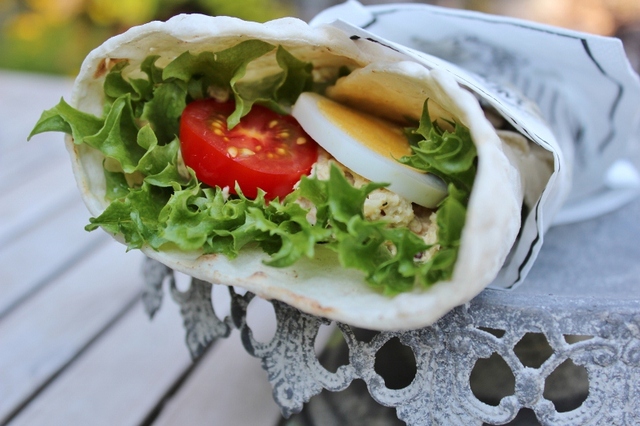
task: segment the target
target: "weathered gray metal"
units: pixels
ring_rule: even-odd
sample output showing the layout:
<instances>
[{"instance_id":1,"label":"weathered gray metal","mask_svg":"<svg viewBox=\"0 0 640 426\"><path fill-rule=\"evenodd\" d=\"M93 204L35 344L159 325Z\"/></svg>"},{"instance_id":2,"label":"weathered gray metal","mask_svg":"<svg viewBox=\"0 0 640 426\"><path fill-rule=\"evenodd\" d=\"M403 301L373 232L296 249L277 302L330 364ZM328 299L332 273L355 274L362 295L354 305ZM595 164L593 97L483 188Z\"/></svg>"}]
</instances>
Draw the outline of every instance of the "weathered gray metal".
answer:
<instances>
[{"instance_id":1,"label":"weathered gray metal","mask_svg":"<svg viewBox=\"0 0 640 426\"><path fill-rule=\"evenodd\" d=\"M640 424L640 223L640 201L619 211L592 221L552 229L536 266L523 286L513 291L486 290L468 304L455 309L432 326L412 331L375 333L370 340L358 340L355 329L343 324L337 324L349 353L348 361L333 372L324 367L317 358L314 343L319 329L326 320L308 315L280 302L273 301L278 329L270 342L261 343L254 339L246 320L247 306L254 296L249 293L241 295L231 290L231 317L219 319L211 307L211 284L194 279L186 292L177 291L171 270L152 261L146 264L147 290L144 300L150 314L157 309L161 300L162 282L168 279L173 299L181 306L187 332L187 345L195 358L215 338L227 336L232 327L239 329L243 344L250 354L260 359L272 385L274 398L285 417L300 411L310 398L324 390L334 392L345 390L356 379L361 379L372 397L379 405L396 408L397 417L409 425L460 425L503 424L513 420L521 409L531 409L542 425ZM411 350L415 359L415 375L412 381L400 389L390 389L376 369L376 358L383 345L395 338ZM473 376L491 377L498 381L510 377L512 388L497 399L486 379L472 384ZM536 352L536 341L546 347L548 353L532 364L521 348ZM493 371L491 363L479 364L484 359L498 359L504 368ZM568 359L575 368L568 373L562 369ZM562 407L563 399L574 399L569 409ZM585 375L587 382L581 381L574 373Z\"/></svg>"}]
</instances>

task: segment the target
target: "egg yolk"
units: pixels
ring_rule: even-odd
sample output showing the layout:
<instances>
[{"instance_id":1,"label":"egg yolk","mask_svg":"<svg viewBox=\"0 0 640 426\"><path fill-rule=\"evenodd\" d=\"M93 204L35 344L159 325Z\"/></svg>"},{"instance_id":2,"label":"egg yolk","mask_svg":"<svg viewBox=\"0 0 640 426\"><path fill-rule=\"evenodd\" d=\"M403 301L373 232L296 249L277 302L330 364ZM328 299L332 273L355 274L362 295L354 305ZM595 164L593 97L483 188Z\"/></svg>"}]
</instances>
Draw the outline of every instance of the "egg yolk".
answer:
<instances>
[{"instance_id":1,"label":"egg yolk","mask_svg":"<svg viewBox=\"0 0 640 426\"><path fill-rule=\"evenodd\" d=\"M325 98L318 101L318 108L323 115L330 121L351 137L370 149L377 153L395 160L407 155L411 155L412 152L402 127L393 123L377 117L352 109L329 99Z\"/></svg>"}]
</instances>

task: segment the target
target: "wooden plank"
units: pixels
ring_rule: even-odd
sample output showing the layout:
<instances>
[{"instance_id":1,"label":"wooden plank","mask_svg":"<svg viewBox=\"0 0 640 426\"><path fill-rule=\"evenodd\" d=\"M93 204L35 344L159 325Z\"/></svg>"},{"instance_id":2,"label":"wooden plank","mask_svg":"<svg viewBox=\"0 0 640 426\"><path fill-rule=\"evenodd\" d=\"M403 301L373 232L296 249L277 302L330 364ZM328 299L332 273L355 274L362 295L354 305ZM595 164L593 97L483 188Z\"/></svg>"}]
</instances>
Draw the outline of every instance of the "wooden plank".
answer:
<instances>
[{"instance_id":1,"label":"wooden plank","mask_svg":"<svg viewBox=\"0 0 640 426\"><path fill-rule=\"evenodd\" d=\"M99 340L17 416L11 422L11 426L52 424L57 425L128 426L140 424L168 390L192 363L184 340L184 330L177 305L167 300L152 321L147 318L139 303Z\"/></svg>"},{"instance_id":2,"label":"wooden plank","mask_svg":"<svg viewBox=\"0 0 640 426\"><path fill-rule=\"evenodd\" d=\"M0 148L4 151L25 141L28 135L43 111L56 105L62 96L69 101L71 90L72 78L40 74L31 74L6 71L0 71Z\"/></svg>"},{"instance_id":3,"label":"wooden plank","mask_svg":"<svg viewBox=\"0 0 640 426\"><path fill-rule=\"evenodd\" d=\"M77 192L70 165L61 134L49 133L38 136L38 140L27 143L26 139L43 110L47 109L57 104L61 96L68 96L71 88L71 80L66 78L0 71L0 147L2 154L0 158L0 247L27 229L34 223L66 205Z\"/></svg>"},{"instance_id":4,"label":"wooden plank","mask_svg":"<svg viewBox=\"0 0 640 426\"><path fill-rule=\"evenodd\" d=\"M0 247L5 245L40 221L47 220L49 216L59 211L77 199L78 192L70 166L66 164L50 164L45 168L41 169L38 173L29 177L22 185L14 187L7 191L0 193Z\"/></svg>"},{"instance_id":5,"label":"wooden plank","mask_svg":"<svg viewBox=\"0 0 640 426\"><path fill-rule=\"evenodd\" d=\"M125 253L123 246L114 242L95 252L82 263L47 286L0 321L0 423L35 392L72 360L80 351L136 298L142 286L140 270L143 257L139 252ZM37 259L34 259L33 267L37 267Z\"/></svg>"},{"instance_id":6,"label":"wooden plank","mask_svg":"<svg viewBox=\"0 0 640 426\"><path fill-rule=\"evenodd\" d=\"M220 340L206 353L204 358L175 395L165 406L153 425L158 426L189 425L275 425L280 416L280 411L272 398L271 389L266 373L261 367L259 359L250 356L243 348L237 329L226 339ZM267 329L271 328L269 308L263 305L255 312L253 329L256 335L269 335Z\"/></svg>"},{"instance_id":7,"label":"wooden plank","mask_svg":"<svg viewBox=\"0 0 640 426\"><path fill-rule=\"evenodd\" d=\"M21 185L29 179L38 174L44 169L53 164L63 165L70 169L71 165L70 159L65 147L63 134L59 133L46 133L37 136L29 142L23 141L19 144L15 145L3 150L0 159L0 191L5 192Z\"/></svg>"},{"instance_id":8,"label":"wooden plank","mask_svg":"<svg viewBox=\"0 0 640 426\"><path fill-rule=\"evenodd\" d=\"M33 225L27 232L8 244L0 248L0 308L0 318L13 306L66 269L72 267L100 245L111 239L106 233L99 231L90 233L84 230L84 226L88 221L88 211L78 196L74 203L60 212L54 214L47 220Z\"/></svg>"},{"instance_id":9,"label":"wooden plank","mask_svg":"<svg viewBox=\"0 0 640 426\"><path fill-rule=\"evenodd\" d=\"M218 341L214 347L208 351L193 372L172 398L165 405L153 425L158 426L189 425L275 425L281 417L279 408L272 398L272 390L267 378L266 372L262 369L260 360L247 354L242 345L238 331L234 331L227 339ZM248 322L257 341L266 342L272 338L276 327L273 309L269 303L255 297L249 307ZM318 352L324 347L336 326L321 327L315 341ZM219 308L219 304L214 303L218 315L222 317L227 312ZM219 294L217 287L214 291L214 301Z\"/></svg>"},{"instance_id":10,"label":"wooden plank","mask_svg":"<svg viewBox=\"0 0 640 426\"><path fill-rule=\"evenodd\" d=\"M0 71L0 131L0 192L4 192L19 185L38 173L50 163L64 163L69 168L68 156L64 147L62 133L47 133L36 136L31 142L25 141L43 111L56 105L62 96L69 100L72 82L71 78Z\"/></svg>"}]
</instances>

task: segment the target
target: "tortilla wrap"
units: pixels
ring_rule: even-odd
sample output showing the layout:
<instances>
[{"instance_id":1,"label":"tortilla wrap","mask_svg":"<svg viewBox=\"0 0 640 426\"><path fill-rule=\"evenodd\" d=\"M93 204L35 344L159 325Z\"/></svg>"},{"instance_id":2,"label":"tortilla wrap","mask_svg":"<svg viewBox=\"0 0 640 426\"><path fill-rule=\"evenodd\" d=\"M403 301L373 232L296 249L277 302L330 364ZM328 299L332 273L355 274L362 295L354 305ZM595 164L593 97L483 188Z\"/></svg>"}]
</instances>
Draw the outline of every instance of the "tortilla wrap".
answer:
<instances>
[{"instance_id":1,"label":"tortilla wrap","mask_svg":"<svg viewBox=\"0 0 640 426\"><path fill-rule=\"evenodd\" d=\"M287 18L259 24L226 17L209 17L198 15L181 15L164 22L154 22L134 28L109 40L88 55L74 84L70 105L86 112L100 116L103 106L103 82L108 70L118 61L126 59L130 62L129 70L136 69L149 54L160 55L159 65L165 64L187 50L193 53L205 51L217 52L248 39L258 39L283 47L300 59L313 62L316 68L345 65L358 68L329 91L330 96L344 103L382 115L419 118L424 101L428 97L434 106L433 114L455 119L469 128L478 153L478 168L452 280L393 296L384 295L368 286L360 271L342 268L333 252L319 246L313 259L304 258L291 267L275 268L262 264L267 257L259 248L244 249L233 261L221 255L204 255L175 251L155 251L149 248L141 249L146 255L176 270L212 283L241 287L265 299L277 299L308 313L364 328L380 330L413 329L429 325L453 308L470 300L494 279L504 262L518 234L523 196L523 186L518 167L519 158L527 155L526 141L511 142L515 149L508 148L485 116L477 99L443 70L428 70L421 65L403 60L391 51L370 43L365 46L350 39L346 34L331 26L311 27L297 19ZM71 137L67 135L67 145L71 155L74 173L84 200L92 215L99 216L107 206L102 154L85 145L75 145ZM247 76L259 76L269 72L273 59L265 58L264 62L248 70Z\"/></svg>"}]
</instances>

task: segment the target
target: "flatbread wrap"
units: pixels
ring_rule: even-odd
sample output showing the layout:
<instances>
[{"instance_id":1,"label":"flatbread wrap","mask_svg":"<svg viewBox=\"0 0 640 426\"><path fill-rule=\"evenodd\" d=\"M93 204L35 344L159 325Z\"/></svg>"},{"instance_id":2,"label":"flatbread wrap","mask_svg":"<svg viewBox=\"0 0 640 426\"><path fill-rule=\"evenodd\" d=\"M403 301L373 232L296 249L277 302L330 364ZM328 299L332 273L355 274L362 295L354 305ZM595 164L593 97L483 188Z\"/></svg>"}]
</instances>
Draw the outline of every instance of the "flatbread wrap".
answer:
<instances>
[{"instance_id":1,"label":"flatbread wrap","mask_svg":"<svg viewBox=\"0 0 640 426\"><path fill-rule=\"evenodd\" d=\"M164 22L153 22L134 28L105 42L88 55L76 80L69 104L64 101L42 115L32 134L47 131L64 131L77 183L92 217L88 230L101 227L121 241L172 268L208 282L242 287L264 298L281 300L307 313L373 330L407 330L429 325L456 306L471 300L496 277L518 235L524 199L539 197L541 189L527 185L520 170L540 167L543 177L550 174L549 164L520 134L495 129L476 97L458 84L446 71L426 68L373 43L362 45L331 25L312 26L291 17L260 24L231 18L181 15ZM300 112L298 100L318 96L369 120L383 120L390 129L405 128L409 155L387 155L386 162L430 177L425 192L436 193L435 200L412 202L392 191L392 182L376 178L382 166L364 167L365 176L344 165L360 155L343 155L340 160L318 140L318 158L286 194L250 190L232 176L237 185L205 184L191 165L204 157L196 153L187 159L181 122L191 104L234 105L220 121L208 120L211 132L243 128L244 119L264 106L288 117L292 110L302 124L321 107L311 104L311 113ZM257 157L256 149L227 147L226 158ZM291 145L305 145L308 134L297 137ZM332 128L343 114L337 113L325 125ZM325 132L311 129L309 135L322 139ZM394 186L399 193L407 185ZM350 126L342 120L336 127Z\"/></svg>"}]
</instances>

